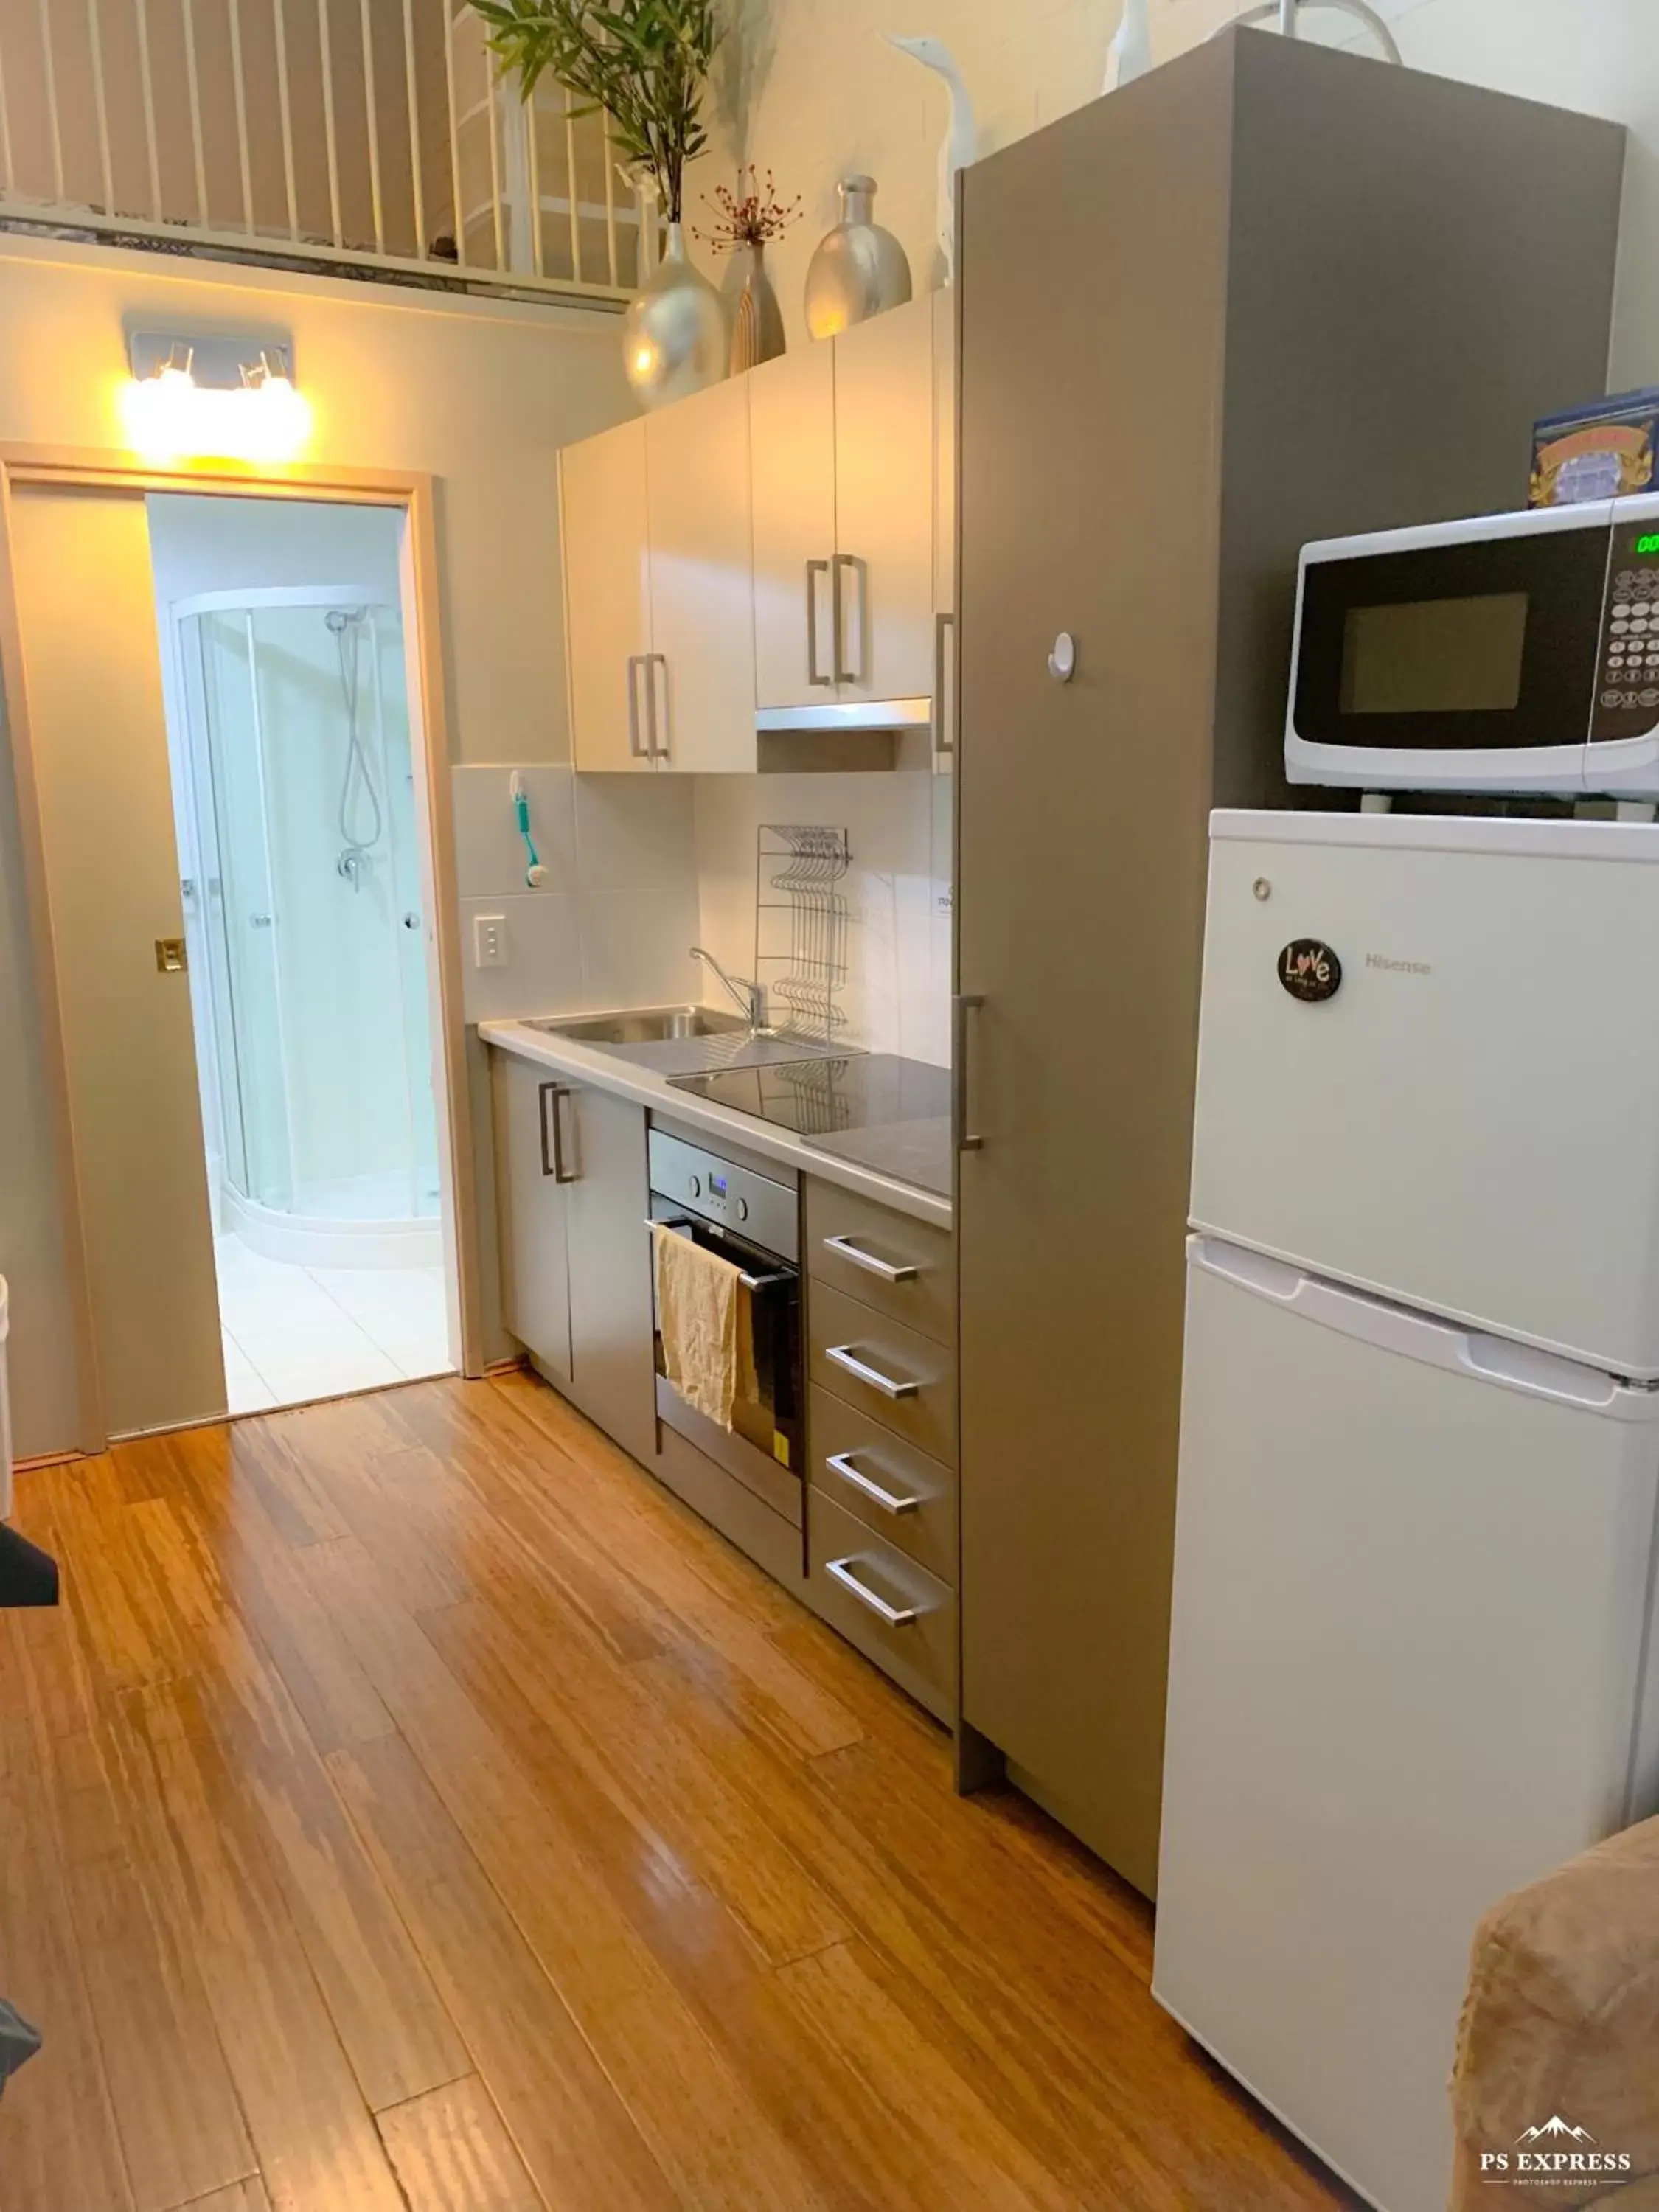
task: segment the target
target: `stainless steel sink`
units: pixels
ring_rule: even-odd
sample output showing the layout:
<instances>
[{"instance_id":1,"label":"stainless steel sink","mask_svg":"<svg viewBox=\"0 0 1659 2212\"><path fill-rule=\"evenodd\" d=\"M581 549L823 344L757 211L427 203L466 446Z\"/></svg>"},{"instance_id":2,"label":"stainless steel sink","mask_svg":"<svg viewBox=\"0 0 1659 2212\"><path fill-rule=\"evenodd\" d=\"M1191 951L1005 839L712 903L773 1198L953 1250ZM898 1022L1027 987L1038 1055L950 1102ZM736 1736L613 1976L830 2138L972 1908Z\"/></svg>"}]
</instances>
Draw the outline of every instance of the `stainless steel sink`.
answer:
<instances>
[{"instance_id":1,"label":"stainless steel sink","mask_svg":"<svg viewBox=\"0 0 1659 2212\"><path fill-rule=\"evenodd\" d=\"M684 1006L629 1011L597 1016L539 1018L526 1021L526 1027L602 1051L669 1079L722 1068L802 1060L829 1049L822 1042L770 1032L752 1035L742 1016L700 1006Z\"/></svg>"},{"instance_id":2,"label":"stainless steel sink","mask_svg":"<svg viewBox=\"0 0 1659 2212\"><path fill-rule=\"evenodd\" d=\"M581 1043L611 1048L679 1042L747 1032L747 1025L740 1016L690 1006L631 1011L594 1017L555 1018L531 1020L526 1026Z\"/></svg>"}]
</instances>

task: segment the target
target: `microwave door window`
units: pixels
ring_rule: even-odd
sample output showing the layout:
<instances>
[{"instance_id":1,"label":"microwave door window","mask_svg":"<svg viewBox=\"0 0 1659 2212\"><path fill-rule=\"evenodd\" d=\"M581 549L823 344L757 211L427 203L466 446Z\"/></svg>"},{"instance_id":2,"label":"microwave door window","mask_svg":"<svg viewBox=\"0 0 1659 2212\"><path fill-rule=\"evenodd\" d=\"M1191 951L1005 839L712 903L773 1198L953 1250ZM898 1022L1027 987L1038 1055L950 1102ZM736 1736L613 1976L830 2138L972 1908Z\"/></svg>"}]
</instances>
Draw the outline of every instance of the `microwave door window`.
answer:
<instances>
[{"instance_id":1,"label":"microwave door window","mask_svg":"<svg viewBox=\"0 0 1659 2212\"><path fill-rule=\"evenodd\" d=\"M1294 708L1296 731L1304 741L1337 747L1398 752L1582 746L1589 734L1607 569L1609 532L1606 518L1581 528L1440 544L1309 564L1304 573Z\"/></svg>"},{"instance_id":2,"label":"microwave door window","mask_svg":"<svg viewBox=\"0 0 1659 2212\"><path fill-rule=\"evenodd\" d=\"M1351 606L1346 614L1340 686L1340 710L1344 715L1512 712L1520 702L1529 595L1517 592Z\"/></svg>"}]
</instances>

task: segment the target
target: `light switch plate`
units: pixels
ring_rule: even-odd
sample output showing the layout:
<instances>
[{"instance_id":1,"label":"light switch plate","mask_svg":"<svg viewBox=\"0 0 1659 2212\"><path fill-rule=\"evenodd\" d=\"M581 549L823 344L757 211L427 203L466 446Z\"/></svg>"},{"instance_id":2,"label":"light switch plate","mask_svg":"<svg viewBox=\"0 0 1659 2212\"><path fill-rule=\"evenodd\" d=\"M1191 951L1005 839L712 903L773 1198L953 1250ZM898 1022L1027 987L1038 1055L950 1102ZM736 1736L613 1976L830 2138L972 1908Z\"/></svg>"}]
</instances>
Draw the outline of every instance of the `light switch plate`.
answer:
<instances>
[{"instance_id":1,"label":"light switch plate","mask_svg":"<svg viewBox=\"0 0 1659 2212\"><path fill-rule=\"evenodd\" d=\"M507 917L498 915L477 915L473 918L475 967L478 969L503 968L508 964Z\"/></svg>"}]
</instances>

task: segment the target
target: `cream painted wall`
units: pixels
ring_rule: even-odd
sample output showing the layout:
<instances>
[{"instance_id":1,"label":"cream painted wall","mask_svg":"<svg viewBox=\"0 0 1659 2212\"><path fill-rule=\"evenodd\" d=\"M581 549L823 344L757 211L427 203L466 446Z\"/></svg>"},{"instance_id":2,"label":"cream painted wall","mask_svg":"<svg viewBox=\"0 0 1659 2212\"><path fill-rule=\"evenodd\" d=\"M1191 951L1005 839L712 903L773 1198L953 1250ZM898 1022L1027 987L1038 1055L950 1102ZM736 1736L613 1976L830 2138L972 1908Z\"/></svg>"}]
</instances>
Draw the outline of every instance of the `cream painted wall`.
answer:
<instances>
[{"instance_id":1,"label":"cream painted wall","mask_svg":"<svg viewBox=\"0 0 1659 2212\"><path fill-rule=\"evenodd\" d=\"M878 214L902 240L920 287L934 283L935 154L944 130L947 100L941 82L881 41L881 30L936 33L954 52L975 104L984 152L1006 144L1098 94L1120 0L938 0L910 8L887 0L741 0L740 30L720 82L720 149L701 167L693 200L741 159L775 167L781 196L805 195L805 218L769 256L793 345L805 342L799 297L811 247L835 217L836 178L862 169L878 179ZM1617 386L1659 379L1659 6L1652 0L1379 0L1410 65L1626 122L1632 131L1611 377ZM1155 58L1163 62L1198 42L1240 10L1243 0L1150 0ZM1324 11L1306 16L1310 34L1350 44L1348 19Z\"/></svg>"},{"instance_id":2,"label":"cream painted wall","mask_svg":"<svg viewBox=\"0 0 1659 2212\"><path fill-rule=\"evenodd\" d=\"M122 444L115 399L124 369L123 324L163 329L253 327L291 335L301 380L317 410L311 459L429 471L438 477L440 600L447 656L451 745L454 759L556 762L567 758L555 462L558 446L615 422L627 410L613 319L503 302L465 301L273 272L177 264L106 249L0 237L0 439L100 448ZM10 1280L17 1454L27 1458L73 1444L71 1340L30 950L21 891L15 797L3 737L0 738L0 1272ZM96 601L88 597L88 648L95 647Z\"/></svg>"},{"instance_id":3,"label":"cream painted wall","mask_svg":"<svg viewBox=\"0 0 1659 2212\"><path fill-rule=\"evenodd\" d=\"M117 392L125 372L123 328L286 331L295 343L298 377L316 412L309 460L430 471L441 480L437 506L441 608L448 665L452 750L455 759L568 759L556 477L557 447L612 423L630 410L620 368L617 324L610 316L197 263L185 273L160 257L0 235L0 439L119 447Z\"/></svg>"}]
</instances>

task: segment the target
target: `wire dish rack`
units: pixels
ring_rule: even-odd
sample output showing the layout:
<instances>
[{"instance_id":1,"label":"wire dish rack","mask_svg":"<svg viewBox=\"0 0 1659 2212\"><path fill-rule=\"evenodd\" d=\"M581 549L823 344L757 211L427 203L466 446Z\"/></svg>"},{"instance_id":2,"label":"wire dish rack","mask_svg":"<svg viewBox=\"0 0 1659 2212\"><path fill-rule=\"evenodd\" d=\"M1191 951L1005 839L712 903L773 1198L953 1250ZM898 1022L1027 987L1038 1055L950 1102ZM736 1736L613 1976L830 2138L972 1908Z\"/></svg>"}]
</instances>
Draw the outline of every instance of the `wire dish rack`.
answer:
<instances>
[{"instance_id":1,"label":"wire dish rack","mask_svg":"<svg viewBox=\"0 0 1659 2212\"><path fill-rule=\"evenodd\" d=\"M848 830L820 825L762 824L757 830L755 977L763 986L773 1025L813 1042L830 1045L848 1024L836 996L847 981L849 906L842 886L852 864Z\"/></svg>"}]
</instances>

